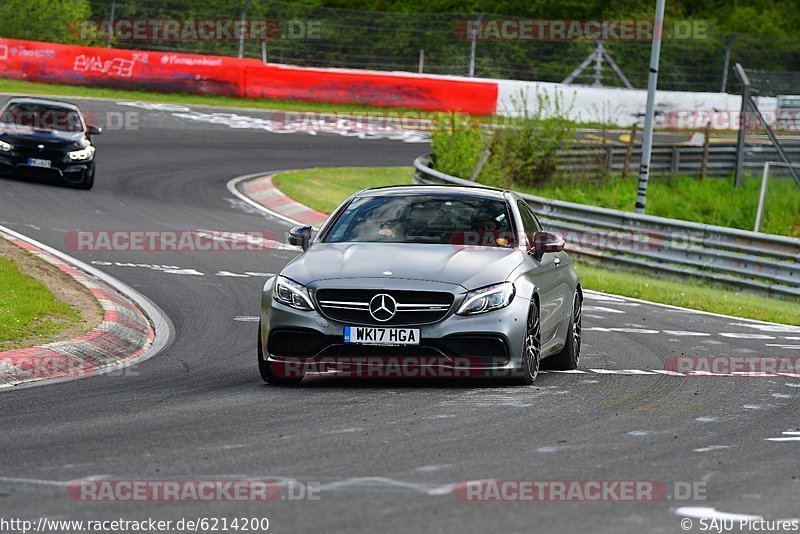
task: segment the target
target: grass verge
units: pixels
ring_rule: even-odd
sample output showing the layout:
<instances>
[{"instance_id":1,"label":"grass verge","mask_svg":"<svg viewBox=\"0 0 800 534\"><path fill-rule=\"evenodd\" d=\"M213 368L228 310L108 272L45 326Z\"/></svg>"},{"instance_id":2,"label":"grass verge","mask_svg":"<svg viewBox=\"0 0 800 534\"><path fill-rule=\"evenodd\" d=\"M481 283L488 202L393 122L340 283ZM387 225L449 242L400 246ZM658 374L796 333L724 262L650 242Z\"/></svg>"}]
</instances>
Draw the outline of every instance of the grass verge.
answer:
<instances>
[{"instance_id":1,"label":"grass verge","mask_svg":"<svg viewBox=\"0 0 800 534\"><path fill-rule=\"evenodd\" d=\"M322 168L287 172L278 174L273 180L276 186L287 195L301 203L324 213L330 213L345 199L353 193L363 188L391 185L411 184L412 180L413 167L377 167L373 168L353 167L343 167L341 168Z\"/></svg>"},{"instance_id":2,"label":"grass verge","mask_svg":"<svg viewBox=\"0 0 800 534\"><path fill-rule=\"evenodd\" d=\"M57 299L44 283L22 272L14 259L7 257L0 257L0 295L0 350L15 348L21 341L33 338L52 337L71 327L79 325L82 321L81 315L67 303Z\"/></svg>"},{"instance_id":3,"label":"grass verge","mask_svg":"<svg viewBox=\"0 0 800 534\"><path fill-rule=\"evenodd\" d=\"M656 302L739 317L800 326L800 306L794 302L743 293L696 279L676 280L662 278L643 272L614 269L591 263L576 261L576 270L580 276L584 288ZM280 173L273 180L278 188L293 199L324 213L329 213L353 192L368 187L411 183L412 169L408 167L386 167L364 168L349 167L345 168L321 168Z\"/></svg>"},{"instance_id":4,"label":"grass verge","mask_svg":"<svg viewBox=\"0 0 800 534\"><path fill-rule=\"evenodd\" d=\"M584 288L656 302L699 310L752 319L800 326L800 306L787 300L771 299L757 295L745 294L695 279L682 280L661 278L637 271L617 270L578 260L574 263Z\"/></svg>"}]
</instances>

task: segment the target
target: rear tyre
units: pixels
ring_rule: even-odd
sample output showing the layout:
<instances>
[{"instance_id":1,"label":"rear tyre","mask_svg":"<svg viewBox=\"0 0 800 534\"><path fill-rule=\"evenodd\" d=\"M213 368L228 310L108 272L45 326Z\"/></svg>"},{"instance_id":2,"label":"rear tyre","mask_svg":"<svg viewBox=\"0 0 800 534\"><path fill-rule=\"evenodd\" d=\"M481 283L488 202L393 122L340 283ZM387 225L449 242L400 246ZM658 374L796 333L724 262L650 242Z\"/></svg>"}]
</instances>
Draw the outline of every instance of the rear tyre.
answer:
<instances>
[{"instance_id":1,"label":"rear tyre","mask_svg":"<svg viewBox=\"0 0 800 534\"><path fill-rule=\"evenodd\" d=\"M532 385L538 375L540 363L541 345L540 319L538 305L532 298L526 323L526 329L521 358L521 366L520 375L513 381L520 385Z\"/></svg>"},{"instance_id":2,"label":"rear tyre","mask_svg":"<svg viewBox=\"0 0 800 534\"><path fill-rule=\"evenodd\" d=\"M259 321L258 336L258 347L257 351L258 357L258 365L260 374L263 381L275 386L292 386L299 385L304 376L292 377L280 376L275 374L270 363L263 358L263 350L261 332L261 324Z\"/></svg>"},{"instance_id":3,"label":"rear tyre","mask_svg":"<svg viewBox=\"0 0 800 534\"><path fill-rule=\"evenodd\" d=\"M560 352L549 357L545 360L548 369L561 370L573 370L577 369L579 363L581 346L581 316L582 300L580 292L576 289L573 301L573 306L572 315L564 347Z\"/></svg>"}]
</instances>

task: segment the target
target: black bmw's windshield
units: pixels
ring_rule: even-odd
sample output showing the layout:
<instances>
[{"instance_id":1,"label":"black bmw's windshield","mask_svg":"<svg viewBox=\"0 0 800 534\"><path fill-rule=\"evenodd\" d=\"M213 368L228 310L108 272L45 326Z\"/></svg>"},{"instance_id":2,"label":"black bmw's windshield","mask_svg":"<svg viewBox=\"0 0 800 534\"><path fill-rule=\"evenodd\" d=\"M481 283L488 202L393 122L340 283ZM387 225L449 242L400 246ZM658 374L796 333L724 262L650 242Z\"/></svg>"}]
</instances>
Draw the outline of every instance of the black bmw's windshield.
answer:
<instances>
[{"instance_id":1,"label":"black bmw's windshield","mask_svg":"<svg viewBox=\"0 0 800 534\"><path fill-rule=\"evenodd\" d=\"M74 110L60 107L53 107L40 104L22 103L11 103L4 111L0 119L2 123L28 127L38 130L51 130L69 132L79 132L85 128L78 112Z\"/></svg>"},{"instance_id":2,"label":"black bmw's windshield","mask_svg":"<svg viewBox=\"0 0 800 534\"><path fill-rule=\"evenodd\" d=\"M336 220L323 240L328 243L356 242L421 243L467 245L499 247L514 247L515 243L508 207L504 199L428 194L410 194L406 195L366 196L355 199Z\"/></svg>"}]
</instances>

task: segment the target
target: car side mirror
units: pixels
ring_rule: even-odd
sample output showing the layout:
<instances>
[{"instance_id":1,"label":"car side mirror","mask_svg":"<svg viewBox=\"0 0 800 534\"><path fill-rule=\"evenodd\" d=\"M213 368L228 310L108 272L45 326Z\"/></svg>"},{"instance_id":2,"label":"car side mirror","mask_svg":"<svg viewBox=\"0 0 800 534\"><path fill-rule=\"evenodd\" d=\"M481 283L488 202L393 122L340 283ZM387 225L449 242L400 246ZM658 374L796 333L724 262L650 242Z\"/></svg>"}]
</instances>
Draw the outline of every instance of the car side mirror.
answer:
<instances>
[{"instance_id":1,"label":"car side mirror","mask_svg":"<svg viewBox=\"0 0 800 534\"><path fill-rule=\"evenodd\" d=\"M287 242L291 245L300 247L305 251L309 246L311 238L312 226L296 226L289 231L287 235Z\"/></svg>"},{"instance_id":2,"label":"car side mirror","mask_svg":"<svg viewBox=\"0 0 800 534\"><path fill-rule=\"evenodd\" d=\"M102 134L102 128L98 126L94 125L88 125L87 127L87 131L89 135L98 135Z\"/></svg>"},{"instance_id":3,"label":"car side mirror","mask_svg":"<svg viewBox=\"0 0 800 534\"><path fill-rule=\"evenodd\" d=\"M554 253L563 251L565 244L565 239L558 233L543 231L539 231L534 234L533 239L533 247L532 251L537 255L541 255L545 253Z\"/></svg>"}]
</instances>

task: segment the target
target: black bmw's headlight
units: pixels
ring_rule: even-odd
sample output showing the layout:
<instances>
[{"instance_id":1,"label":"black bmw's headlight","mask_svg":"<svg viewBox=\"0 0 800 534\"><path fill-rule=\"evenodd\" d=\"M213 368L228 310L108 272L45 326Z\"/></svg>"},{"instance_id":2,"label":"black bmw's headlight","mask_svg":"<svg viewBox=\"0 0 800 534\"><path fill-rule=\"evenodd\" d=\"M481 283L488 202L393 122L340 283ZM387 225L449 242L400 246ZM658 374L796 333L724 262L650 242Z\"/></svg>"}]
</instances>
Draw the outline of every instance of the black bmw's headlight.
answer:
<instances>
[{"instance_id":1,"label":"black bmw's headlight","mask_svg":"<svg viewBox=\"0 0 800 534\"><path fill-rule=\"evenodd\" d=\"M277 276L273 291L273 297L276 301L296 309L307 311L313 310L313 306L310 296L306 287L283 276Z\"/></svg>"},{"instance_id":2,"label":"black bmw's headlight","mask_svg":"<svg viewBox=\"0 0 800 534\"><path fill-rule=\"evenodd\" d=\"M4 141L0 140L0 152L8 152L13 150L14 146L11 144Z\"/></svg>"},{"instance_id":3,"label":"black bmw's headlight","mask_svg":"<svg viewBox=\"0 0 800 534\"><path fill-rule=\"evenodd\" d=\"M68 156L70 160L77 161L83 161L92 159L95 152L95 148L91 145L85 147L85 148L68 152Z\"/></svg>"}]
</instances>

